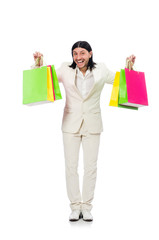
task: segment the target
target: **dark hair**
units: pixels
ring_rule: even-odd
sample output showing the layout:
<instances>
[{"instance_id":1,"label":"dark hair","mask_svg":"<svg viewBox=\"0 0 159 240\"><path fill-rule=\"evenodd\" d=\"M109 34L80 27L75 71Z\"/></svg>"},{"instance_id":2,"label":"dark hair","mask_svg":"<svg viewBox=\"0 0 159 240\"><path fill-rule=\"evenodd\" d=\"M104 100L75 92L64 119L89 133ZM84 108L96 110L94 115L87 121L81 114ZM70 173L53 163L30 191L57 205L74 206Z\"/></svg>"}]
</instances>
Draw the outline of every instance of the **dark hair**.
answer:
<instances>
[{"instance_id":1,"label":"dark hair","mask_svg":"<svg viewBox=\"0 0 159 240\"><path fill-rule=\"evenodd\" d=\"M76 42L72 47L72 51L71 49L72 53L72 58L73 56L73 51L74 49L79 47L82 48L86 49L89 53L90 51L91 53L92 49L89 43L85 41L80 41ZM88 66L90 69L91 71L94 67L95 68L96 63L94 62L93 61L93 53L90 59L89 58ZM73 59L73 63L68 67L70 67L74 69L76 68L76 64Z\"/></svg>"}]
</instances>

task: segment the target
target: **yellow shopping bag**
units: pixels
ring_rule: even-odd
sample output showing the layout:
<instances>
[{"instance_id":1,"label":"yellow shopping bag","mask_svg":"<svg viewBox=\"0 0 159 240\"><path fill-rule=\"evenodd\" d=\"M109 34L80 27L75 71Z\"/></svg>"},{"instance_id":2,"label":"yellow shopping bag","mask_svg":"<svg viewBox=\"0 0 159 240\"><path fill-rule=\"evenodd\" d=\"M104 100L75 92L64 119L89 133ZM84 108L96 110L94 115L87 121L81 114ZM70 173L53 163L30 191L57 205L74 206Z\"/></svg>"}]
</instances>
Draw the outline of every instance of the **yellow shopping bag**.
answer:
<instances>
[{"instance_id":1,"label":"yellow shopping bag","mask_svg":"<svg viewBox=\"0 0 159 240\"><path fill-rule=\"evenodd\" d=\"M48 65L47 67L47 100L50 101L54 102L55 98L54 97L54 91L53 82L51 69Z\"/></svg>"},{"instance_id":2,"label":"yellow shopping bag","mask_svg":"<svg viewBox=\"0 0 159 240\"><path fill-rule=\"evenodd\" d=\"M110 101L109 106L113 106L118 107L119 90L120 73L121 72L116 72L115 78L114 80L113 87L111 95L111 97Z\"/></svg>"}]
</instances>

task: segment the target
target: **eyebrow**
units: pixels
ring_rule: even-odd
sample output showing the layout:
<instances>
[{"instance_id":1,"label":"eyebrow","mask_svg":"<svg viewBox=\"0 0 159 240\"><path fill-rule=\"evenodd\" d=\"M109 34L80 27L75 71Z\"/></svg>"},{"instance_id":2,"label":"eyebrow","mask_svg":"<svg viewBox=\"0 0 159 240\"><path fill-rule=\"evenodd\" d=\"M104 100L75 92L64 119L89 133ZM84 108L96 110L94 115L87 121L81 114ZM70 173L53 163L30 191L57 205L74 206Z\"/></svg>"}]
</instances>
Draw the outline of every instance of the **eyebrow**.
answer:
<instances>
[{"instance_id":1,"label":"eyebrow","mask_svg":"<svg viewBox=\"0 0 159 240\"><path fill-rule=\"evenodd\" d=\"M86 52L83 50L79 51L82 52ZM77 52L73 50L74 53L78 53Z\"/></svg>"}]
</instances>

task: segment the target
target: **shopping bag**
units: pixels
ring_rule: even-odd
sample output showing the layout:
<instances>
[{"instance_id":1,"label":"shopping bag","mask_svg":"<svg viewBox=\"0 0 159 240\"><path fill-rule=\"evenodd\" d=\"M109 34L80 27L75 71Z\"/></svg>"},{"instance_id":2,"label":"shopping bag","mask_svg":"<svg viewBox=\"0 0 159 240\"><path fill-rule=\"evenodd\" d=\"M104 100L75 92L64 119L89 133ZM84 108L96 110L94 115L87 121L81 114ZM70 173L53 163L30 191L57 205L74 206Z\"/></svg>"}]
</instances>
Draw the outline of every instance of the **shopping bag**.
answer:
<instances>
[{"instance_id":1,"label":"shopping bag","mask_svg":"<svg viewBox=\"0 0 159 240\"><path fill-rule=\"evenodd\" d=\"M116 75L115 76L112 90L111 97L110 101L109 106L113 106L118 107L119 90L119 86L120 72L116 72Z\"/></svg>"},{"instance_id":2,"label":"shopping bag","mask_svg":"<svg viewBox=\"0 0 159 240\"><path fill-rule=\"evenodd\" d=\"M120 72L116 72L116 74L114 80L113 87L111 95L111 97L110 101L109 106L119 107L126 108L134 110L138 110L138 108L134 107L127 106L121 105L119 103L119 90L120 76Z\"/></svg>"},{"instance_id":3,"label":"shopping bag","mask_svg":"<svg viewBox=\"0 0 159 240\"><path fill-rule=\"evenodd\" d=\"M48 100L53 101L55 101L55 94L53 82L52 71L50 64L49 66L48 64L47 69L47 90L48 96L47 94Z\"/></svg>"},{"instance_id":4,"label":"shopping bag","mask_svg":"<svg viewBox=\"0 0 159 240\"><path fill-rule=\"evenodd\" d=\"M144 106L148 106L148 101L146 85L144 72L140 72L132 70L125 68L126 69L121 69L120 74L119 93L119 104L124 106L139 107Z\"/></svg>"},{"instance_id":5,"label":"shopping bag","mask_svg":"<svg viewBox=\"0 0 159 240\"><path fill-rule=\"evenodd\" d=\"M53 79L53 83L55 94L55 100L63 99L62 98L62 97L60 89L58 80L55 69L54 65L51 65Z\"/></svg>"},{"instance_id":6,"label":"shopping bag","mask_svg":"<svg viewBox=\"0 0 159 240\"><path fill-rule=\"evenodd\" d=\"M53 68L54 71L52 73L52 67L53 66L50 65L46 66L34 69L26 70L23 71L23 104L30 104L28 105L40 104L48 102L53 102L58 99L62 99L62 98L55 69ZM54 87L54 83L53 76L55 79L55 88ZM55 93L55 89L56 87L56 95Z\"/></svg>"},{"instance_id":7,"label":"shopping bag","mask_svg":"<svg viewBox=\"0 0 159 240\"><path fill-rule=\"evenodd\" d=\"M23 104L28 104L38 102L46 101L48 100L47 85L47 66L45 66L43 67L34 69L26 70L23 71Z\"/></svg>"}]
</instances>

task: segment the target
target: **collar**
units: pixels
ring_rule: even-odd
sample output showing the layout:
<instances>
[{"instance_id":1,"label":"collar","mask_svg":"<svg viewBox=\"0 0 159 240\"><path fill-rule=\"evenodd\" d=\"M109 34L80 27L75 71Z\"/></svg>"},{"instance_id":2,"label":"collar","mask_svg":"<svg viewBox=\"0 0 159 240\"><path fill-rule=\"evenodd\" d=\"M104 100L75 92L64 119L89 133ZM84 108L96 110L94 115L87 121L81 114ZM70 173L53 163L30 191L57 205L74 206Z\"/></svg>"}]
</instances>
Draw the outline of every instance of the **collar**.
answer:
<instances>
[{"instance_id":1,"label":"collar","mask_svg":"<svg viewBox=\"0 0 159 240\"><path fill-rule=\"evenodd\" d=\"M83 74L80 70L76 64L76 73L82 75L84 77L86 77L90 72L90 69L88 68L85 74L85 76Z\"/></svg>"}]
</instances>

